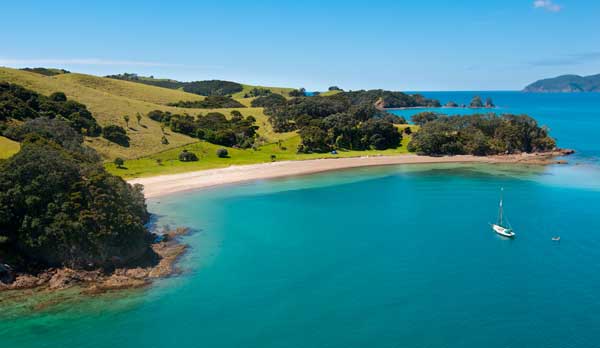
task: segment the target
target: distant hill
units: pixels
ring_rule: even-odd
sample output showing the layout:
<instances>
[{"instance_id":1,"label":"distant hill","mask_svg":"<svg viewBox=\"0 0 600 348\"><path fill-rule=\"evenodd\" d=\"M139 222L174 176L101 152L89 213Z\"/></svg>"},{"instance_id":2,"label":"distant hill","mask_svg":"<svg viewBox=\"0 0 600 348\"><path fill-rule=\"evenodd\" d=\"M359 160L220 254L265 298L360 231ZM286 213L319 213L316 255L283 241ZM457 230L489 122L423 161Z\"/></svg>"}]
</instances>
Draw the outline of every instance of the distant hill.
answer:
<instances>
[{"instance_id":1,"label":"distant hill","mask_svg":"<svg viewBox=\"0 0 600 348\"><path fill-rule=\"evenodd\" d=\"M577 92L600 92L600 74L595 75L586 76L572 75L564 75L553 78L543 79L533 83L524 88L523 92L562 92L566 93Z\"/></svg>"},{"instance_id":2,"label":"distant hill","mask_svg":"<svg viewBox=\"0 0 600 348\"><path fill-rule=\"evenodd\" d=\"M171 79L159 79L152 76L143 76L133 73L122 73L124 74L108 75L104 77L108 78L127 81L166 88L171 89L175 89L202 96L231 96L235 98L248 98L258 96L252 94L252 90L257 89L267 89L272 92L288 96L289 92L293 90L292 88L270 87L247 85L236 82L219 80L207 80L201 81L183 82Z\"/></svg>"}]
</instances>

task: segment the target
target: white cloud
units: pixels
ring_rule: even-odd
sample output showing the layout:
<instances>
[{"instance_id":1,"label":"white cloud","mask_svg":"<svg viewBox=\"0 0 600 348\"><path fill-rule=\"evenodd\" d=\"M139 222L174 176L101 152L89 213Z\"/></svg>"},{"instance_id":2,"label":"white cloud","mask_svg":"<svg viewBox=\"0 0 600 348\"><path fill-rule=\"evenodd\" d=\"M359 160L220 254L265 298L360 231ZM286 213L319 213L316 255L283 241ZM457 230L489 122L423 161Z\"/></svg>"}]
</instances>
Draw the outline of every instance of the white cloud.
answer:
<instances>
[{"instance_id":1,"label":"white cloud","mask_svg":"<svg viewBox=\"0 0 600 348\"><path fill-rule=\"evenodd\" d=\"M533 3L534 8L537 8L546 10L552 12L558 12L562 10L562 6L556 4L551 0L535 0Z\"/></svg>"},{"instance_id":2,"label":"white cloud","mask_svg":"<svg viewBox=\"0 0 600 348\"><path fill-rule=\"evenodd\" d=\"M69 65L80 65L103 66L126 66L149 67L167 67L182 66L179 64L175 64L159 62L124 60L111 60L95 58L71 59L6 59L0 58L0 65L15 65L19 66L24 65L58 65L62 66Z\"/></svg>"}]
</instances>

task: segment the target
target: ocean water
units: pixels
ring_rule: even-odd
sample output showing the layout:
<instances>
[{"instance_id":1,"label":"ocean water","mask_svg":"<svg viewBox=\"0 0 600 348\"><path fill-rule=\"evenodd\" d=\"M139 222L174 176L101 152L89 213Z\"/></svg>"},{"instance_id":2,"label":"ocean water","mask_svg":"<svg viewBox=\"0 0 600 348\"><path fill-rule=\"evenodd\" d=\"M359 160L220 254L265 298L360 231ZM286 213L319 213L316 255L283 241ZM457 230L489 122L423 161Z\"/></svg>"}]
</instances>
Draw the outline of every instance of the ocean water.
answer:
<instances>
[{"instance_id":1,"label":"ocean water","mask_svg":"<svg viewBox=\"0 0 600 348\"><path fill-rule=\"evenodd\" d=\"M261 181L153 199L148 204L159 226L190 226L194 231L184 239L192 246L180 263L184 274L161 281L148 290L79 300L33 312L5 306L0 313L0 347L364 347L597 347L600 343L600 187L600 94L544 95L503 92L477 92L484 97L491 96L503 112L529 113L551 128L561 146L575 148L579 154L569 159L572 164L543 167L502 165L412 165L355 169L309 176ZM518 236L510 241L494 234L488 224L495 220L500 187L505 189L505 211ZM468 102L474 93L426 93L444 101ZM561 242L552 242L553 235L561 235Z\"/></svg>"}]
</instances>

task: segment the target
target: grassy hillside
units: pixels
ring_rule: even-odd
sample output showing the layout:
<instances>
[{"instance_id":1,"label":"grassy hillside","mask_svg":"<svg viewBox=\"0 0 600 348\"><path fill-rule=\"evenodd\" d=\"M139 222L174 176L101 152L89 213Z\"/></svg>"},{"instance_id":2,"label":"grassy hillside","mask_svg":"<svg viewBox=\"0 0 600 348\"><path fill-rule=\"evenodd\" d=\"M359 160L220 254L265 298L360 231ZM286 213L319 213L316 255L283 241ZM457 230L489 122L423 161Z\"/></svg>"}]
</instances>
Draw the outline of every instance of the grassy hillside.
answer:
<instances>
[{"instance_id":1,"label":"grassy hillside","mask_svg":"<svg viewBox=\"0 0 600 348\"><path fill-rule=\"evenodd\" d=\"M158 109L174 113L196 115L215 111L223 113L228 117L233 109L199 109L170 107L165 104L185 100L200 100L204 97L182 91L127 81L74 73L46 76L32 72L0 67L0 81L6 81L20 85L46 95L60 90L70 98L85 104L93 114L101 126L116 124L125 128L124 115L130 115L128 134L131 140L129 148L112 143L101 137L85 139L86 143L99 151L105 160L107 169L116 174L126 177L147 176L229 166L229 165L258 163L271 161L271 155L275 155L278 160L293 160L328 157L346 157L383 154L398 154L407 152L406 148L409 138L405 136L401 147L392 150L378 151L340 151L339 155L323 154L296 154L300 139L296 132L282 133L275 133L262 109L250 107L250 103L255 98L243 98L244 94L259 86L245 85L243 91L235 94L234 98L249 107L237 109L245 116L253 115L257 121L260 148L256 150L228 149L230 157L225 159L216 157L216 150L222 146L212 144L165 129L164 134L170 142L166 145L160 144L163 133L159 123L144 116L150 111ZM18 151L19 144L0 137L0 158L7 157ZM194 152L201 158L196 162L179 162L178 155L184 149ZM291 88L262 87L287 97ZM117 169L111 161L119 156L126 160L125 169ZM138 125L135 115L141 113L144 117Z\"/></svg>"},{"instance_id":2,"label":"grassy hillside","mask_svg":"<svg viewBox=\"0 0 600 348\"><path fill-rule=\"evenodd\" d=\"M52 76L46 76L30 72L7 68L0 68L0 80L18 84L35 91L47 95L57 91L63 91L70 98L86 104L101 126L116 124L125 127L123 115L130 115L131 120L128 135L131 139L131 146L126 148L107 141L101 137L95 138L87 138L86 142L100 152L105 159L110 160L116 157L122 157L128 159L141 157L198 141L196 139L180 134L167 131L165 135L169 141L168 145L161 144L162 133L159 123L144 117L139 125L135 119L135 114L139 112L144 115L153 110L159 109L176 113L188 113L194 115L201 113L205 114L211 111L218 111L228 115L232 109L194 109L170 107L164 104L184 100L200 100L204 98L195 94L137 83L75 73ZM246 115L251 115L255 117L260 128L259 134L270 141L275 141L289 137L290 134L277 134L273 132L261 108L245 108L240 110ZM249 105L250 101L242 99L245 104Z\"/></svg>"},{"instance_id":3,"label":"grassy hillside","mask_svg":"<svg viewBox=\"0 0 600 348\"><path fill-rule=\"evenodd\" d=\"M411 137L404 135L401 146L395 149L360 151L339 151L337 155L327 153L299 154L296 151L300 142L300 136L293 133L288 133L288 137L284 140L263 145L258 150L227 148L230 158L219 158L216 154L216 150L224 147L202 141L148 156L139 159L126 161L124 167L119 169L112 163L106 163L105 168L112 173L127 178L179 173L190 171L226 167L232 165L239 165L271 162L271 155L275 155L277 161L288 160L301 160L321 158L331 158L403 154L408 153L407 145ZM195 153L200 159L196 162L182 162L178 160L179 153L185 149ZM411 125L398 125L399 130L410 126L414 132L419 126Z\"/></svg>"},{"instance_id":4,"label":"grassy hillside","mask_svg":"<svg viewBox=\"0 0 600 348\"><path fill-rule=\"evenodd\" d=\"M293 88L273 87L259 86L251 85L247 85L243 84L243 90L240 92L233 94L232 97L236 99L241 99L243 98L245 94L249 93L252 89L256 88L267 89L271 90L273 93L280 94L286 97L289 97L288 93L293 90L295 89ZM252 99L250 98L245 98L248 99Z\"/></svg>"},{"instance_id":5,"label":"grassy hillside","mask_svg":"<svg viewBox=\"0 0 600 348\"><path fill-rule=\"evenodd\" d=\"M20 147L19 143L11 140L4 137L0 136L0 159L5 159L11 156L19 151Z\"/></svg>"}]
</instances>

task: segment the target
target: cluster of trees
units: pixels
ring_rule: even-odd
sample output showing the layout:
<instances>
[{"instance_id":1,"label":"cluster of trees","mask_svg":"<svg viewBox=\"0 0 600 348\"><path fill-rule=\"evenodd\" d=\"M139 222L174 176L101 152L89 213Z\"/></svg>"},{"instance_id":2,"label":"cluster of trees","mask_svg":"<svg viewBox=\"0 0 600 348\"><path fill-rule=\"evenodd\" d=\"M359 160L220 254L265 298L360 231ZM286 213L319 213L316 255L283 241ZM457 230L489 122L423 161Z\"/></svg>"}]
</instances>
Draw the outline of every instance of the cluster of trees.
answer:
<instances>
[{"instance_id":1,"label":"cluster of trees","mask_svg":"<svg viewBox=\"0 0 600 348\"><path fill-rule=\"evenodd\" d=\"M143 225L149 220L141 186L131 186L122 179L106 172L97 153L83 144L83 136L72 128L68 121L57 118L42 117L26 121L21 127L22 146L18 153L0 164L0 252L5 262L18 268L53 267L65 266L75 268L108 268L134 264L139 261L157 260L151 248L152 236Z\"/></svg>"},{"instance_id":2,"label":"cluster of trees","mask_svg":"<svg viewBox=\"0 0 600 348\"><path fill-rule=\"evenodd\" d=\"M208 109L223 108L245 108L245 106L236 100L228 96L207 96L204 100L196 101L180 101L176 103L171 103L167 105L178 107L189 108L204 108Z\"/></svg>"},{"instance_id":3,"label":"cluster of trees","mask_svg":"<svg viewBox=\"0 0 600 348\"><path fill-rule=\"evenodd\" d=\"M243 91L243 86L238 83L229 81L215 80L184 82L168 79L156 79L152 76L148 77L143 76L133 73L125 73L121 74L104 76L108 78L123 80L156 86L165 88L176 89L182 89L187 92L205 96L224 96Z\"/></svg>"},{"instance_id":4,"label":"cluster of trees","mask_svg":"<svg viewBox=\"0 0 600 348\"><path fill-rule=\"evenodd\" d=\"M167 126L173 131L208 141L215 144L232 147L248 148L253 145L256 137L256 132L258 128L255 124L256 120L253 116L244 117L239 111L235 110L231 111L231 116L228 120L222 113L215 112L211 112L205 115L200 114L196 117L189 115L172 114L172 113L159 110L155 110L148 113L148 117Z\"/></svg>"},{"instance_id":5,"label":"cluster of trees","mask_svg":"<svg viewBox=\"0 0 600 348\"><path fill-rule=\"evenodd\" d=\"M433 112L426 111L426 112L417 113L411 117L411 121L415 124L421 126L428 122L436 120L440 115L440 114Z\"/></svg>"},{"instance_id":6,"label":"cluster of trees","mask_svg":"<svg viewBox=\"0 0 600 348\"><path fill-rule=\"evenodd\" d=\"M70 71L62 69L48 68L39 67L33 68L27 68L19 69L21 70L35 73L40 74L46 76L53 76L62 74L66 74L70 73Z\"/></svg>"},{"instance_id":7,"label":"cluster of trees","mask_svg":"<svg viewBox=\"0 0 600 348\"><path fill-rule=\"evenodd\" d=\"M208 80L206 81L198 81L188 82L184 83L183 90L190 93L207 96L224 96L229 95L243 91L243 86L240 84L235 82L218 80Z\"/></svg>"},{"instance_id":8,"label":"cluster of trees","mask_svg":"<svg viewBox=\"0 0 600 348\"><path fill-rule=\"evenodd\" d=\"M120 126L116 125L108 125L102 129L102 136L106 139L110 141L125 147L128 147L130 138L129 138L125 129Z\"/></svg>"},{"instance_id":9,"label":"cluster of trees","mask_svg":"<svg viewBox=\"0 0 600 348\"><path fill-rule=\"evenodd\" d=\"M256 87L252 89L247 93L244 96L244 98L257 97L267 96L268 95L272 93L273 92L269 89L265 88Z\"/></svg>"},{"instance_id":10,"label":"cluster of trees","mask_svg":"<svg viewBox=\"0 0 600 348\"><path fill-rule=\"evenodd\" d=\"M54 93L49 96L45 96L15 84L4 82L0 82L0 123L12 119L22 121L41 117L56 118L63 118L67 120L73 129L82 134L89 136L98 136L101 132L101 128L85 105L72 100L68 100L65 94L61 92Z\"/></svg>"},{"instance_id":11,"label":"cluster of trees","mask_svg":"<svg viewBox=\"0 0 600 348\"><path fill-rule=\"evenodd\" d=\"M410 151L428 155L446 155L469 154L481 156L498 154L547 151L556 148L556 141L548 135L548 130L544 127L540 127L534 119L526 115L514 115L508 114L499 116L495 114L476 114L478 115L455 116L451 117L440 115L429 121L423 123L419 131L413 135L408 147Z\"/></svg>"},{"instance_id":12,"label":"cluster of trees","mask_svg":"<svg viewBox=\"0 0 600 348\"><path fill-rule=\"evenodd\" d=\"M336 149L348 149L357 150L394 148L400 145L401 135L393 124L406 123L405 119L378 109L373 103L373 99L365 98L358 98L358 94L350 94L343 92L335 95L323 97L319 96L295 98L287 101L283 104L266 107L265 111L275 131L284 132L298 130L302 141L297 151L305 153L314 152L326 152Z\"/></svg>"},{"instance_id":13,"label":"cluster of trees","mask_svg":"<svg viewBox=\"0 0 600 348\"><path fill-rule=\"evenodd\" d=\"M165 88L174 89L178 89L183 88L183 83L175 80L167 79L156 79L152 76L147 77L143 76L133 73L122 73L124 74L108 75L104 77L109 78L128 81L139 83L161 87Z\"/></svg>"},{"instance_id":14,"label":"cluster of trees","mask_svg":"<svg viewBox=\"0 0 600 348\"><path fill-rule=\"evenodd\" d=\"M257 97L256 99L252 100L251 105L253 107L272 107L282 105L286 103L287 99L283 96L279 94L274 93L270 93L270 94L263 96Z\"/></svg>"},{"instance_id":15,"label":"cluster of trees","mask_svg":"<svg viewBox=\"0 0 600 348\"><path fill-rule=\"evenodd\" d=\"M343 91L342 89L337 86L331 86L327 89L330 91Z\"/></svg>"},{"instance_id":16,"label":"cluster of trees","mask_svg":"<svg viewBox=\"0 0 600 348\"><path fill-rule=\"evenodd\" d=\"M353 104L375 104L380 108L392 108L415 107L437 107L442 106L438 100L426 98L419 94L410 95L400 92L381 90L360 90L340 93L351 100Z\"/></svg>"},{"instance_id":17,"label":"cluster of trees","mask_svg":"<svg viewBox=\"0 0 600 348\"><path fill-rule=\"evenodd\" d=\"M305 88L301 88L299 89L295 89L289 92L288 93L290 97L302 97L306 96L306 92Z\"/></svg>"}]
</instances>

